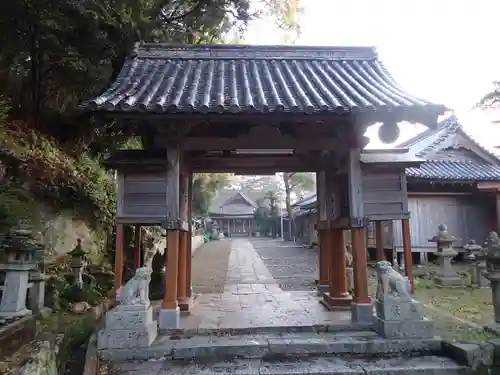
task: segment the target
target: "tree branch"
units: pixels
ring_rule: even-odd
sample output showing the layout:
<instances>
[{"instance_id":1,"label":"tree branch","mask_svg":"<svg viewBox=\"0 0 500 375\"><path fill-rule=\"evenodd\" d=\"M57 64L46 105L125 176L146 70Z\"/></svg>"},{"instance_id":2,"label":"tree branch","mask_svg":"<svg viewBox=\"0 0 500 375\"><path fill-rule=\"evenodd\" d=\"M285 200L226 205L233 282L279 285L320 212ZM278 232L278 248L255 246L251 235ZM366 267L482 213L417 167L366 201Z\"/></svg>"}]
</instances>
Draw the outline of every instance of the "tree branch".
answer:
<instances>
[{"instance_id":1,"label":"tree branch","mask_svg":"<svg viewBox=\"0 0 500 375\"><path fill-rule=\"evenodd\" d=\"M182 14L176 16L172 16L167 18L164 18L164 22L169 23L181 20L197 11L201 8L203 1L198 1L196 5L192 8L191 9L186 11ZM166 13L163 9L161 12L164 17L167 17Z\"/></svg>"}]
</instances>

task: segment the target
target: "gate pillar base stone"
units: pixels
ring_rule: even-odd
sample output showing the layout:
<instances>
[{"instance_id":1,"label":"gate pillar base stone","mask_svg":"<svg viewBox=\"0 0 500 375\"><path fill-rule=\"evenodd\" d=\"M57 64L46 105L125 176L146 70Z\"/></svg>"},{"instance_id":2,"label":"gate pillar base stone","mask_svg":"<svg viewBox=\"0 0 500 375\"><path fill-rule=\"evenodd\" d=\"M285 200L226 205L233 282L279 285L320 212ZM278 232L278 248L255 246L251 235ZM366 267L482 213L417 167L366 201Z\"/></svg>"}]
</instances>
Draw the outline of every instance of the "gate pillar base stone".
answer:
<instances>
[{"instance_id":1,"label":"gate pillar base stone","mask_svg":"<svg viewBox=\"0 0 500 375\"><path fill-rule=\"evenodd\" d=\"M331 298L330 293L325 293L322 298L324 299L319 302L329 310L335 310L341 308L347 308L351 306L352 302L352 297L353 296L349 295L342 297L332 297Z\"/></svg>"},{"instance_id":2,"label":"gate pillar base stone","mask_svg":"<svg viewBox=\"0 0 500 375\"><path fill-rule=\"evenodd\" d=\"M189 312L193 306L193 304L194 302L192 297L188 297L178 301L180 311L185 312Z\"/></svg>"},{"instance_id":3,"label":"gate pillar base stone","mask_svg":"<svg viewBox=\"0 0 500 375\"><path fill-rule=\"evenodd\" d=\"M177 329L180 327L180 307L170 308L160 308L158 316L158 324L160 330Z\"/></svg>"},{"instance_id":4,"label":"gate pillar base stone","mask_svg":"<svg viewBox=\"0 0 500 375\"><path fill-rule=\"evenodd\" d=\"M352 322L356 323L367 324L372 324L374 321L374 312L372 303L360 303L353 302L351 305L351 318Z\"/></svg>"}]
</instances>

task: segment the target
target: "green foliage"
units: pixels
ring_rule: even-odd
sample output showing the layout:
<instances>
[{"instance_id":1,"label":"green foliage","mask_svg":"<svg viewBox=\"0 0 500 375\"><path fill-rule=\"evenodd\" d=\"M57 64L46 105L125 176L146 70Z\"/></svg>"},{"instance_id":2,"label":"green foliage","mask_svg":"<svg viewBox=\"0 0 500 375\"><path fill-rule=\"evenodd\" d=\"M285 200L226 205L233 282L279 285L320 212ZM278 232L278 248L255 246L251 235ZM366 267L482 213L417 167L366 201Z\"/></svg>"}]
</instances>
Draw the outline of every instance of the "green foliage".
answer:
<instances>
[{"instance_id":1,"label":"green foliage","mask_svg":"<svg viewBox=\"0 0 500 375\"><path fill-rule=\"evenodd\" d=\"M181 43L215 43L224 41L235 29L242 34L248 22L264 15L272 15L279 27L289 32L296 29L299 0L144 0L18 0L0 2L0 95L6 99L0 101L0 139L4 145L25 161L20 171L20 180L28 184L35 197L91 217L96 225L107 225L111 223L115 209L114 182L97 163L108 154L121 146L136 148L143 146L135 125L119 125L112 119L95 119L74 110L78 104L103 90L119 73L124 62L138 41ZM218 174L203 174L196 177L193 190L195 213L205 214L217 188L223 185L226 178Z\"/></svg>"},{"instance_id":2,"label":"green foliage","mask_svg":"<svg viewBox=\"0 0 500 375\"><path fill-rule=\"evenodd\" d=\"M306 190L310 190L314 188L316 181L314 173L283 173L283 180L285 188L285 203L288 216L289 220L288 221L288 236L289 236L288 240L291 240L294 232L294 221L292 209L291 197L292 193L301 193Z\"/></svg>"},{"instance_id":3,"label":"green foliage","mask_svg":"<svg viewBox=\"0 0 500 375\"><path fill-rule=\"evenodd\" d=\"M34 214L32 210L33 206L33 200L26 190L17 184L3 183L5 184L0 184L0 236L6 235L12 227L17 227L21 221L29 222Z\"/></svg>"},{"instance_id":4,"label":"green foliage","mask_svg":"<svg viewBox=\"0 0 500 375\"><path fill-rule=\"evenodd\" d=\"M40 134L19 123L2 123L0 127L0 138L6 147L23 161L17 169L18 180L25 186L4 194L5 200L9 200L14 194L20 198L22 205L18 205L20 211L23 207L32 203L27 194L23 194L22 190L26 188L37 198L47 202L56 207L72 210L76 213L91 219L96 226L106 225L112 222L115 210L115 190L112 178L88 153L82 153L77 157L73 157L59 148L56 141L52 138ZM0 211L2 205L0 196ZM29 213L30 209L24 212Z\"/></svg>"},{"instance_id":5,"label":"green foliage","mask_svg":"<svg viewBox=\"0 0 500 375\"><path fill-rule=\"evenodd\" d=\"M260 232L265 235L277 236L277 230L280 224L279 222L280 216L278 204L278 197L277 193L273 191L269 191L265 196L265 197L257 201L257 207L254 213L254 218L256 222L259 227Z\"/></svg>"},{"instance_id":6,"label":"green foliage","mask_svg":"<svg viewBox=\"0 0 500 375\"><path fill-rule=\"evenodd\" d=\"M192 202L193 215L197 215L202 216L207 214L210 205L218 189L222 188L227 182L230 174L220 173L198 173L193 176Z\"/></svg>"},{"instance_id":7,"label":"green foliage","mask_svg":"<svg viewBox=\"0 0 500 375\"><path fill-rule=\"evenodd\" d=\"M232 30L243 31L248 22L263 15L272 15L279 27L289 32L296 29L297 19L293 14L299 10L298 0L160 0L92 0L84 1L62 0L18 0L0 2L0 34L2 38L0 57L0 87L5 87L4 94L14 102L13 108L16 118L29 119L31 124L61 139L68 140L88 147L105 150L105 146L97 139L96 134L113 134L117 136L131 133L131 129L124 133L117 129L112 121L96 122L72 111L78 103L100 91L119 73L125 59L132 51L137 41L162 41L193 44L222 42Z\"/></svg>"}]
</instances>

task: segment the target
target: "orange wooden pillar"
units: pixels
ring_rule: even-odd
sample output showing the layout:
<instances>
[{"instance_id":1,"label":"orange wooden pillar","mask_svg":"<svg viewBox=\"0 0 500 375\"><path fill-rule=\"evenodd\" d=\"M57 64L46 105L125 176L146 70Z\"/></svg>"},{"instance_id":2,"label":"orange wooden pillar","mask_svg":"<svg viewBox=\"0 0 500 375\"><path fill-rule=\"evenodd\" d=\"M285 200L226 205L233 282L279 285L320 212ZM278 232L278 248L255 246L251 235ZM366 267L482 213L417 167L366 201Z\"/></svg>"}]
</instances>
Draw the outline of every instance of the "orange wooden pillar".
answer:
<instances>
[{"instance_id":1,"label":"orange wooden pillar","mask_svg":"<svg viewBox=\"0 0 500 375\"><path fill-rule=\"evenodd\" d=\"M328 278L329 268L328 261L329 229L319 226L318 232L319 254L319 272L318 291L318 295L321 296L328 291L328 284L329 286Z\"/></svg>"},{"instance_id":2,"label":"orange wooden pillar","mask_svg":"<svg viewBox=\"0 0 500 375\"><path fill-rule=\"evenodd\" d=\"M385 260L384 242L382 221L375 221L375 225L376 247L376 260L379 261Z\"/></svg>"},{"instance_id":3,"label":"orange wooden pillar","mask_svg":"<svg viewBox=\"0 0 500 375\"><path fill-rule=\"evenodd\" d=\"M411 241L410 230L409 219L402 219L402 230L403 246L404 262L405 274L408 278L410 283L410 292L413 293L414 291L414 282L412 269L413 265L413 261L411 247Z\"/></svg>"},{"instance_id":4,"label":"orange wooden pillar","mask_svg":"<svg viewBox=\"0 0 500 375\"><path fill-rule=\"evenodd\" d=\"M328 273L329 286L328 293L324 293L324 304L330 309L337 307L343 307L351 305L352 298L348 292L346 263L345 254L345 249L343 231L341 228L330 228L328 231L329 235L327 237L329 243L328 250L328 263L329 275Z\"/></svg>"},{"instance_id":5,"label":"orange wooden pillar","mask_svg":"<svg viewBox=\"0 0 500 375\"><path fill-rule=\"evenodd\" d=\"M365 240L365 227L356 227L351 229L352 244L353 266L354 292L352 308L352 320L358 322L367 322L373 320L373 310L370 296L368 290L368 270L366 249Z\"/></svg>"},{"instance_id":6,"label":"orange wooden pillar","mask_svg":"<svg viewBox=\"0 0 500 375\"><path fill-rule=\"evenodd\" d=\"M189 311L191 306L191 302L188 293L188 241L189 233L186 229L179 232L179 248L178 271L177 296L179 307L181 311Z\"/></svg>"},{"instance_id":7,"label":"orange wooden pillar","mask_svg":"<svg viewBox=\"0 0 500 375\"><path fill-rule=\"evenodd\" d=\"M187 280L186 284L187 290L186 295L188 299L192 298L192 269L191 271L192 263L192 233L192 229L190 226L190 230L188 232L187 253L187 271L186 280Z\"/></svg>"},{"instance_id":8,"label":"orange wooden pillar","mask_svg":"<svg viewBox=\"0 0 500 375\"><path fill-rule=\"evenodd\" d=\"M187 222L188 228L187 251L187 265L186 284L187 290L186 294L187 298L191 299L192 297L192 243L193 234L192 221L192 193L193 177L193 173L189 171L188 176L188 186L187 203Z\"/></svg>"},{"instance_id":9,"label":"orange wooden pillar","mask_svg":"<svg viewBox=\"0 0 500 375\"><path fill-rule=\"evenodd\" d=\"M120 288L123 282L124 253L124 228L123 224L116 224L115 237L115 262L114 269L115 273L114 282L114 288L115 292Z\"/></svg>"},{"instance_id":10,"label":"orange wooden pillar","mask_svg":"<svg viewBox=\"0 0 500 375\"><path fill-rule=\"evenodd\" d=\"M180 230L168 230L167 235L167 259L165 281L165 287L164 298L162 304L162 308L169 309L176 309L178 306L177 298L178 288L178 275L180 235Z\"/></svg>"}]
</instances>

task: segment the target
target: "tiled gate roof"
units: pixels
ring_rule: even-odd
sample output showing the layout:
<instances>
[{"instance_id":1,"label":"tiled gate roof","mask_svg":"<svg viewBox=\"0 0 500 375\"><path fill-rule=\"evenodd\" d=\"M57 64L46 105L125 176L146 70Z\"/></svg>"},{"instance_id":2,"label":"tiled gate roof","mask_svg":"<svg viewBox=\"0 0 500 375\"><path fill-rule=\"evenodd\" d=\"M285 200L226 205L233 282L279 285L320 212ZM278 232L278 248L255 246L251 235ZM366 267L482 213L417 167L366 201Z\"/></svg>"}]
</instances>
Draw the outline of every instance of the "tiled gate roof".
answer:
<instances>
[{"instance_id":1,"label":"tiled gate roof","mask_svg":"<svg viewBox=\"0 0 500 375\"><path fill-rule=\"evenodd\" d=\"M157 113L173 112L190 113L206 113L285 112L316 113L328 112L343 113L381 110L388 111L421 111L424 107L436 116L444 111L445 107L432 104L407 93L396 83L380 61L373 47L319 47L219 45L174 46L162 44L142 44L133 56L126 61L120 74L108 89L99 96L83 104L82 108L95 111L127 111Z\"/></svg>"}]
</instances>

